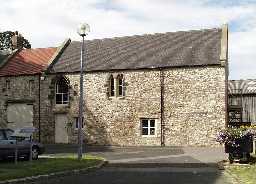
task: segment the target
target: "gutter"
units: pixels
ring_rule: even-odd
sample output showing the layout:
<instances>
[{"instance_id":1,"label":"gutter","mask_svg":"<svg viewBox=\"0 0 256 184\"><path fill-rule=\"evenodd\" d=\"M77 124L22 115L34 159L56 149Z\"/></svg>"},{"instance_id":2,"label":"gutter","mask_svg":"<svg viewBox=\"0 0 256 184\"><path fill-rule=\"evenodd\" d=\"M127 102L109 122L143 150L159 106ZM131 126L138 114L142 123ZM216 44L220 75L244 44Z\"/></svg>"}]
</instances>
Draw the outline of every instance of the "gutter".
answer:
<instances>
[{"instance_id":1,"label":"gutter","mask_svg":"<svg viewBox=\"0 0 256 184\"><path fill-rule=\"evenodd\" d=\"M38 77L38 114L39 112L38 117L39 115L38 120L38 127L39 131L38 133L39 139L39 143L41 143L41 98L40 100L41 96L40 94L41 88L41 74L39 74Z\"/></svg>"}]
</instances>

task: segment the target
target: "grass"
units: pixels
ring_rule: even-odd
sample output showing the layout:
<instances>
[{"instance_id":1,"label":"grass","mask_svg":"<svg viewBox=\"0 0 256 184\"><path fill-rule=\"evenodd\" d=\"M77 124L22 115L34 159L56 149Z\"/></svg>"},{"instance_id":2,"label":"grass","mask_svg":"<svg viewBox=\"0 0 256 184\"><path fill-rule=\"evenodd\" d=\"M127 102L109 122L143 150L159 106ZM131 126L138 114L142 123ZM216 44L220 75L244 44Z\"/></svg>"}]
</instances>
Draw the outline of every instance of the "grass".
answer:
<instances>
[{"instance_id":1,"label":"grass","mask_svg":"<svg viewBox=\"0 0 256 184\"><path fill-rule=\"evenodd\" d=\"M256 182L256 174L255 176L256 170L256 157L254 156L252 156L251 160L248 165L237 165L231 166L227 168L229 171L230 172L242 181L243 183L248 184L255 184Z\"/></svg>"},{"instance_id":2,"label":"grass","mask_svg":"<svg viewBox=\"0 0 256 184\"><path fill-rule=\"evenodd\" d=\"M0 162L0 181L11 179L14 179L26 177L40 175L63 171L78 169L86 168L97 165L101 162L103 158L92 156L90 156L86 155L81 161L77 160L77 158L73 156L68 156L57 158L39 158L38 160L30 162L28 161L21 161L16 165L12 162Z\"/></svg>"}]
</instances>

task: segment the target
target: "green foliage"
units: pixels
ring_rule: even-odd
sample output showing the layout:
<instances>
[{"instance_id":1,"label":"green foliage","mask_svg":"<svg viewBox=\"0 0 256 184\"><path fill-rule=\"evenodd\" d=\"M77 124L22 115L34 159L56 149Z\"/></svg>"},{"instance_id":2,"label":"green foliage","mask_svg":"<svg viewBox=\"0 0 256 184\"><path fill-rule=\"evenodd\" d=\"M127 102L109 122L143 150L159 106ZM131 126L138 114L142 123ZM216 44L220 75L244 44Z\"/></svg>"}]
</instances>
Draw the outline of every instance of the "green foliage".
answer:
<instances>
[{"instance_id":1,"label":"green foliage","mask_svg":"<svg viewBox=\"0 0 256 184\"><path fill-rule=\"evenodd\" d=\"M0 32L0 50L12 49L12 50L14 49L11 39L14 34L15 36L15 32L10 31L6 31L4 32ZM22 48L31 48L31 45L27 39L26 39L22 36L21 36L18 41L18 43L21 47Z\"/></svg>"},{"instance_id":2,"label":"green foliage","mask_svg":"<svg viewBox=\"0 0 256 184\"><path fill-rule=\"evenodd\" d=\"M252 139L256 134L256 130L255 127L251 126L252 127L243 127L235 128L237 127L232 127L222 130L217 134L216 141L220 143L221 144L225 144L223 143L229 144L235 146L236 146L237 142L237 140L241 139L248 138Z\"/></svg>"}]
</instances>

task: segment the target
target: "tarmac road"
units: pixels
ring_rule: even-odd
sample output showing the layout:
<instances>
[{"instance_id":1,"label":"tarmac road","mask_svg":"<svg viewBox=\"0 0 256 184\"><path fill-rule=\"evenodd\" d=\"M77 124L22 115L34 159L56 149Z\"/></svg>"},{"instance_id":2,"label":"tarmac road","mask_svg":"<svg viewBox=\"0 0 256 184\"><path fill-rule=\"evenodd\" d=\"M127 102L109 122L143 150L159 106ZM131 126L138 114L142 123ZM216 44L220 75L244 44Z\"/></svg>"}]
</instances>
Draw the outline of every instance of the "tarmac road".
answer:
<instances>
[{"instance_id":1,"label":"tarmac road","mask_svg":"<svg viewBox=\"0 0 256 184\"><path fill-rule=\"evenodd\" d=\"M35 183L39 184L233 184L233 180L230 176L215 168L207 167L209 168L110 168L106 167L99 170L87 173L77 175L67 176L59 178L53 178Z\"/></svg>"}]
</instances>

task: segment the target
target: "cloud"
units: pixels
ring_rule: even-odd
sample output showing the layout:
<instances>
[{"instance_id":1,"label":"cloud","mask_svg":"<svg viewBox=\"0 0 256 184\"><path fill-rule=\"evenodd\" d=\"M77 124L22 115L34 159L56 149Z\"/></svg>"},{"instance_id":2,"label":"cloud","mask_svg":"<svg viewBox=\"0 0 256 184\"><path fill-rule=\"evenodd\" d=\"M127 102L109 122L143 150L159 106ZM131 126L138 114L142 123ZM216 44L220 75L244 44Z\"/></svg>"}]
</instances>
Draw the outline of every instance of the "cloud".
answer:
<instances>
[{"instance_id":1,"label":"cloud","mask_svg":"<svg viewBox=\"0 0 256 184\"><path fill-rule=\"evenodd\" d=\"M122 36L129 35L159 32L169 32L173 31L217 27L226 22L230 22L230 75L232 79L256 77L251 68L255 67L254 61L255 55L253 50L256 45L255 33L256 27L256 6L252 0L240 1L236 1L200 0L188 0L184 1L178 0L90 0L78 0L74 1L68 0L10 0L1 2L0 11L0 31L9 30L19 30L25 37L29 39L33 47L41 47L56 46L60 44L65 38L69 37L74 40L80 39L76 32L76 28L79 23L85 21L91 26L91 32L86 39Z\"/></svg>"}]
</instances>

